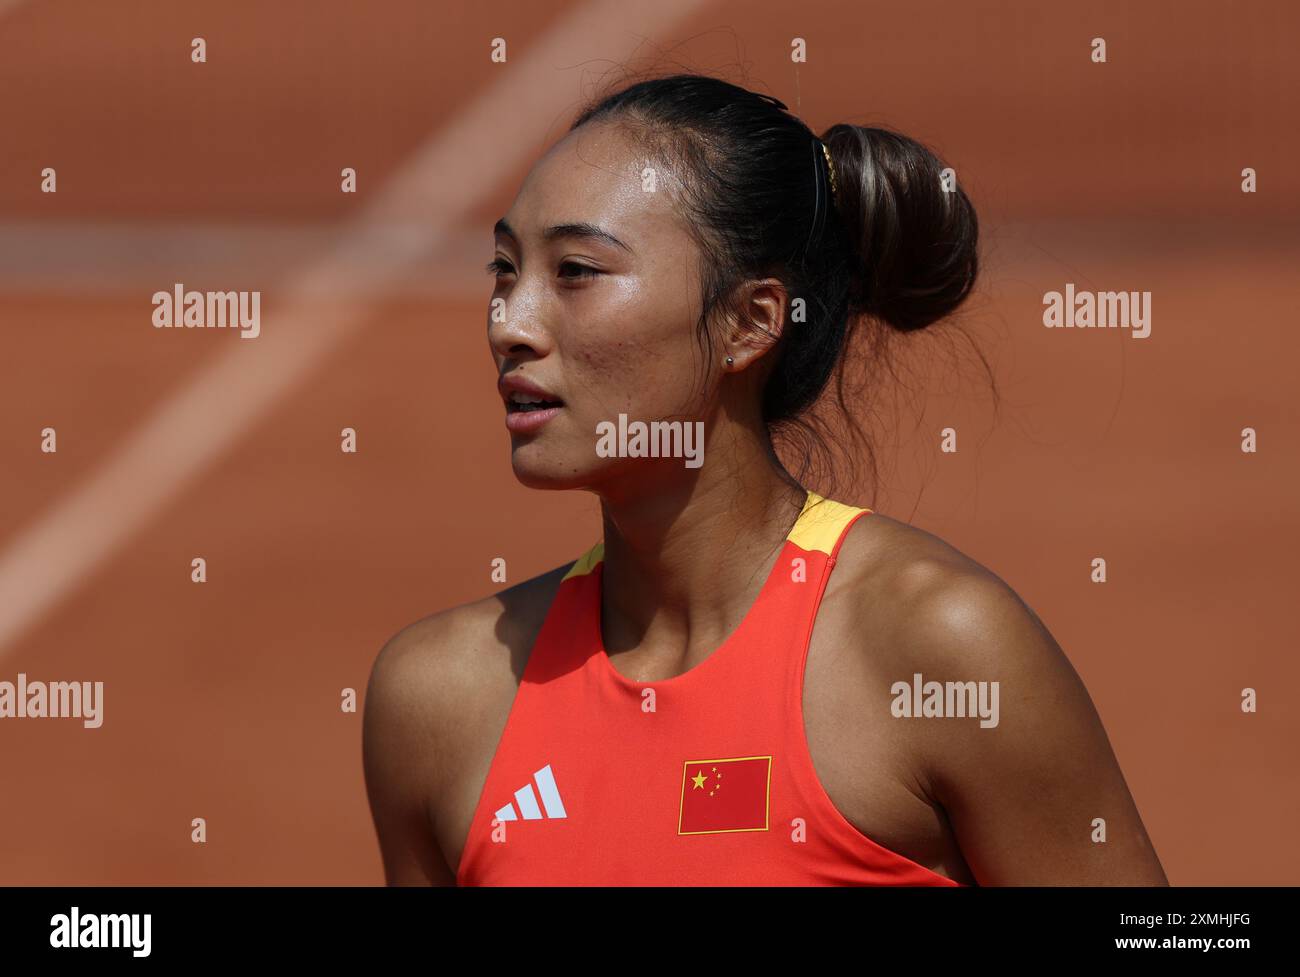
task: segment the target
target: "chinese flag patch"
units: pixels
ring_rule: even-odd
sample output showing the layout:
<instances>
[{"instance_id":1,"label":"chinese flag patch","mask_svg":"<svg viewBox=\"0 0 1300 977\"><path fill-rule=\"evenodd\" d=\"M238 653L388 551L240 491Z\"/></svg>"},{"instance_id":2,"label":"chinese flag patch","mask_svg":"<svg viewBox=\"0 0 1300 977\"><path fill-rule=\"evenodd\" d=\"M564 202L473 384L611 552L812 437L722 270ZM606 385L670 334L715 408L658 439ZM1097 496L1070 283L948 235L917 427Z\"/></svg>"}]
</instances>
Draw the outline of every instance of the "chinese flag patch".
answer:
<instances>
[{"instance_id":1,"label":"chinese flag patch","mask_svg":"<svg viewBox=\"0 0 1300 977\"><path fill-rule=\"evenodd\" d=\"M679 834L692 834L768 830L769 793L772 756L747 757L688 761L684 763L682 794L679 815Z\"/></svg>"}]
</instances>

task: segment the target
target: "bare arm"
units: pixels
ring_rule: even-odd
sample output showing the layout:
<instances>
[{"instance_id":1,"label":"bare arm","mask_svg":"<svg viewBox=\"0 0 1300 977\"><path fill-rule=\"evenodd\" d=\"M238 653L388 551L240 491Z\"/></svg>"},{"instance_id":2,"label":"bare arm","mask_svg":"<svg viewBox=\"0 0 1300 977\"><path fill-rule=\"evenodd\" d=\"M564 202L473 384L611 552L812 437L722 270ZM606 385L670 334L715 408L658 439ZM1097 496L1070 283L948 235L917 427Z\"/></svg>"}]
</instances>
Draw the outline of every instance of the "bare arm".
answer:
<instances>
[{"instance_id":1,"label":"bare arm","mask_svg":"<svg viewBox=\"0 0 1300 977\"><path fill-rule=\"evenodd\" d=\"M380 847L387 884L453 886L455 878L434 839L428 802L435 751L435 729L432 717L437 701L427 658L430 624L427 620L408 627L387 642L372 667L364 705L363 734L363 761L368 797Z\"/></svg>"},{"instance_id":2,"label":"bare arm","mask_svg":"<svg viewBox=\"0 0 1300 977\"><path fill-rule=\"evenodd\" d=\"M991 574L945 573L913 606L909 631L917 643L912 655L924 680L998 682L998 725L982 728L977 718L920 719L923 762L934 799L944 806L968 865L980 884L1168 885L1095 707L1079 677L1047 629L1010 588ZM1095 819L1104 819L1105 841L1095 840Z\"/></svg>"},{"instance_id":3,"label":"bare arm","mask_svg":"<svg viewBox=\"0 0 1300 977\"><path fill-rule=\"evenodd\" d=\"M493 747L500 739L529 652L569 563L516 585L489 598L445 610L408 626L388 641L373 665L365 702L363 749L367 788L388 884L455 885L457 872L444 853L464 839L470 823L459 812L470 812L488 769Z\"/></svg>"}]
</instances>

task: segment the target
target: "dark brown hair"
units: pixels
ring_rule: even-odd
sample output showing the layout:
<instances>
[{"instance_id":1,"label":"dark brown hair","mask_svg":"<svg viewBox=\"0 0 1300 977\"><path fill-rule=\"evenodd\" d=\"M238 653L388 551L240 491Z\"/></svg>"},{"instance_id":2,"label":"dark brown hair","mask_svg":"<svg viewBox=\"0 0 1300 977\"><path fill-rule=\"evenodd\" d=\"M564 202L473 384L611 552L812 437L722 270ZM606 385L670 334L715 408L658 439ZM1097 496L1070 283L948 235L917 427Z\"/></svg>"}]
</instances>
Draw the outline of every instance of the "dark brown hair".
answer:
<instances>
[{"instance_id":1,"label":"dark brown hair","mask_svg":"<svg viewBox=\"0 0 1300 977\"><path fill-rule=\"evenodd\" d=\"M694 74L676 74L632 83L598 99L578 115L570 130L602 120L627 125L649 152L666 163L681 183L681 201L703 253L704 307L698 334L710 352L713 343L706 323L744 279L772 275L785 282L789 301L804 299L804 320L785 323L763 393L762 414L773 439L786 435L804 447L800 476L810 467L814 448L825 447L816 427L806 417L837 371L840 407L852 433L862 437L847 401L843 365L854 334L864 326L904 333L918 331L952 313L968 297L978 274L978 219L969 198L960 186L944 187L944 163L922 143L888 129L837 123L819 137L779 100L715 78ZM834 163L836 190L833 199L824 142ZM881 353L877 335L869 338L872 360ZM875 452L867 441L866 450L875 478Z\"/></svg>"}]
</instances>

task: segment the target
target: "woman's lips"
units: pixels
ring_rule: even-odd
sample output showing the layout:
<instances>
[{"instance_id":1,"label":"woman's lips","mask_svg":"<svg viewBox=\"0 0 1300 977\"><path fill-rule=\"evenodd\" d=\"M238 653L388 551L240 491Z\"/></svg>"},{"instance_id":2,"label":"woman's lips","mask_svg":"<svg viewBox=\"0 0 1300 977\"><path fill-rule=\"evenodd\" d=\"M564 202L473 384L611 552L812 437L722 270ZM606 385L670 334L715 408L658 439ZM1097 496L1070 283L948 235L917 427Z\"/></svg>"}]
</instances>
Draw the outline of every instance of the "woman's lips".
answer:
<instances>
[{"instance_id":1,"label":"woman's lips","mask_svg":"<svg viewBox=\"0 0 1300 977\"><path fill-rule=\"evenodd\" d=\"M541 386L527 379L519 372L499 377L498 388L506 405L506 425L509 430L516 433L536 431L559 412L564 406L563 400Z\"/></svg>"},{"instance_id":2,"label":"woman's lips","mask_svg":"<svg viewBox=\"0 0 1300 977\"><path fill-rule=\"evenodd\" d=\"M527 410L511 409L516 406L512 404L507 409L505 420L508 430L513 433L530 433L539 429L560 412L564 408L560 404Z\"/></svg>"}]
</instances>

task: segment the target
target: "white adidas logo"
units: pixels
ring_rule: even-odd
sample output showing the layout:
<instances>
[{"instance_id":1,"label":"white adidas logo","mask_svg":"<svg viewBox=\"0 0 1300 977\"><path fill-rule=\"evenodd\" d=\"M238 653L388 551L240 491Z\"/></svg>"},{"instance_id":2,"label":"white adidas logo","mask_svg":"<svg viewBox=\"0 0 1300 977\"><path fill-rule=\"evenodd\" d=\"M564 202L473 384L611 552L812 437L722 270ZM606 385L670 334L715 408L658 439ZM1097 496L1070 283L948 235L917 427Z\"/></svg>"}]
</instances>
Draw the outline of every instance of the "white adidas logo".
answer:
<instances>
[{"instance_id":1,"label":"white adidas logo","mask_svg":"<svg viewBox=\"0 0 1300 977\"><path fill-rule=\"evenodd\" d=\"M554 777L551 766L548 764L533 774L545 813L539 807L537 797L534 792L532 783L528 783L514 793L515 801L524 820L536 820L548 818L562 819L567 817ZM514 804L507 804L495 812L495 818L502 822L519 820Z\"/></svg>"}]
</instances>

